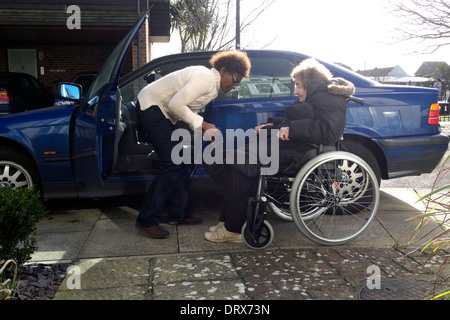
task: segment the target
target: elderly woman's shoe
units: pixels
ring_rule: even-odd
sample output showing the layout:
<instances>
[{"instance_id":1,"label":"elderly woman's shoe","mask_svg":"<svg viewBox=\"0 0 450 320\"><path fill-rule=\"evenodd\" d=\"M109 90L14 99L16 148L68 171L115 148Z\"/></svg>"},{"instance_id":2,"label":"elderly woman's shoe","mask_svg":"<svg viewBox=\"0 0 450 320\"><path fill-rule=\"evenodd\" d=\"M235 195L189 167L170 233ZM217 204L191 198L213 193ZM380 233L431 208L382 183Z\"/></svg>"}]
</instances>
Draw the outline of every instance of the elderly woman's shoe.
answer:
<instances>
[{"instance_id":1,"label":"elderly woman's shoe","mask_svg":"<svg viewBox=\"0 0 450 320\"><path fill-rule=\"evenodd\" d=\"M225 227L224 226L224 222L220 221L222 222L219 222L216 226L210 227L209 231L212 232L213 232L218 229L221 228Z\"/></svg>"},{"instance_id":2,"label":"elderly woman's shoe","mask_svg":"<svg viewBox=\"0 0 450 320\"><path fill-rule=\"evenodd\" d=\"M243 243L243 241L242 237L240 233L236 233L230 232L224 227L220 228L219 228L212 232L206 232L205 235L205 239L212 242L221 243L226 243L224 242L233 243Z\"/></svg>"}]
</instances>

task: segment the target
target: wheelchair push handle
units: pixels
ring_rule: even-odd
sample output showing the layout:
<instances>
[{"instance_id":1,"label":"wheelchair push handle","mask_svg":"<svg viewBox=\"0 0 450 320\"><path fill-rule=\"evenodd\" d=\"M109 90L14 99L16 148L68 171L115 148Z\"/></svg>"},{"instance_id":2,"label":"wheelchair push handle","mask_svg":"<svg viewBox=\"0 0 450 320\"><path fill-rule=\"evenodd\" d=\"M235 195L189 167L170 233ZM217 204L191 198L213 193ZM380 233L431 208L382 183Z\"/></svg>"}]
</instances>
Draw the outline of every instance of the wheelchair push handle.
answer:
<instances>
[{"instance_id":1,"label":"wheelchair push handle","mask_svg":"<svg viewBox=\"0 0 450 320\"><path fill-rule=\"evenodd\" d=\"M347 98L347 102L350 101L356 102L357 103L361 105L365 104L364 103L364 99L352 96L351 96Z\"/></svg>"}]
</instances>

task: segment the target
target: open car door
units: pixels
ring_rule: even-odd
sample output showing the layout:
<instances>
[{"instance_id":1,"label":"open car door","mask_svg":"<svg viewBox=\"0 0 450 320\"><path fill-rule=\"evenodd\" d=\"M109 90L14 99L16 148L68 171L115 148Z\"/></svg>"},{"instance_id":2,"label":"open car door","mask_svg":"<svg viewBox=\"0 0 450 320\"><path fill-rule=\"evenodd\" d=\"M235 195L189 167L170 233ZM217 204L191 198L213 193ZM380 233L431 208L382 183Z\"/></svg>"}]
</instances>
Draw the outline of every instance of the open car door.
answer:
<instances>
[{"instance_id":1,"label":"open car door","mask_svg":"<svg viewBox=\"0 0 450 320\"><path fill-rule=\"evenodd\" d=\"M149 15L151 7L140 18L128 33L115 48L106 61L80 107L75 117L71 137L72 159L75 181L79 183L86 183L92 185L102 185L104 180L111 172L117 159L118 144L123 130L119 124L121 97L118 87L118 82L123 65L134 38Z\"/></svg>"}]
</instances>

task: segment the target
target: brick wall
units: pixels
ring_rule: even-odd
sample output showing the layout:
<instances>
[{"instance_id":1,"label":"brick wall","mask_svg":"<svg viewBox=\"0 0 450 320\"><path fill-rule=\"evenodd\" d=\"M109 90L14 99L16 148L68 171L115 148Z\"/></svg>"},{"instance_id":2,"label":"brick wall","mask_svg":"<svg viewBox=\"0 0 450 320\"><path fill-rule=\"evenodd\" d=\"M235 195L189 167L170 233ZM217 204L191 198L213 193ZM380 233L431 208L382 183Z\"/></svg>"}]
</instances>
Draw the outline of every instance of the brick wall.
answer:
<instances>
[{"instance_id":1,"label":"brick wall","mask_svg":"<svg viewBox=\"0 0 450 320\"><path fill-rule=\"evenodd\" d=\"M41 50L44 54L44 58L41 60L37 58L38 79L46 86L52 86L55 82L70 81L77 73L84 72L98 72L101 67L113 48L114 47L94 46L57 46L53 47L36 47L37 53ZM44 66L44 75L40 75L40 68Z\"/></svg>"},{"instance_id":2,"label":"brick wall","mask_svg":"<svg viewBox=\"0 0 450 320\"><path fill-rule=\"evenodd\" d=\"M45 86L55 87L55 82L62 81L69 81L76 74L82 72L95 72L99 70L114 47L134 23L138 17L136 0L80 0L73 3L80 6L82 13L81 19L85 33L74 34L67 30L66 21L69 15L66 11L67 1L59 0L42 1L38 0L30 0L4 1L0 0L3 4L0 13L0 27L5 28L2 32L2 46L0 46L0 72L7 72L9 67L8 62L8 49L36 49L36 66L38 78ZM155 36L160 37L151 41L168 41L170 34L169 0L139 0L141 14L145 11L149 3L156 3L151 12L151 20L154 25L150 31L146 22L142 28L141 47L141 66L150 60L150 37ZM125 73L139 66L137 60L138 55L135 41L130 55L124 68ZM41 67L44 67L44 75L41 75Z\"/></svg>"},{"instance_id":3,"label":"brick wall","mask_svg":"<svg viewBox=\"0 0 450 320\"><path fill-rule=\"evenodd\" d=\"M63 81L70 81L77 73L88 72L98 72L115 46L52 46L50 47L36 46L28 47L13 47L19 49L35 49L37 55L36 59L37 67L38 80L46 86L51 87L55 92L57 83ZM0 65L0 72L8 72L8 53L6 48L0 50L0 61L7 62ZM131 55L129 55L123 71L127 72L131 71L132 66L131 59ZM44 76L40 71L41 67L44 67ZM39 56L39 52L43 53L42 60Z\"/></svg>"}]
</instances>

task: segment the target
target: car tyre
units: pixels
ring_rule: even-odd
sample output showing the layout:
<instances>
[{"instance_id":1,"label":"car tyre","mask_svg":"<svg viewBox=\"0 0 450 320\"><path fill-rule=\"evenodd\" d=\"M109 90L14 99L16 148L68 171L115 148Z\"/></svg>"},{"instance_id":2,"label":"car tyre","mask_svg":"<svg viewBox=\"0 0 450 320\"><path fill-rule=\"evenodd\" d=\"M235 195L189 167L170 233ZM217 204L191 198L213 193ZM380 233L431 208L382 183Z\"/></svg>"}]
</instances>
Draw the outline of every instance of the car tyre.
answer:
<instances>
[{"instance_id":1,"label":"car tyre","mask_svg":"<svg viewBox=\"0 0 450 320\"><path fill-rule=\"evenodd\" d=\"M27 156L15 150L0 150L0 187L22 188L25 187L30 189L33 188L40 190L40 184L36 168L33 161Z\"/></svg>"}]
</instances>

